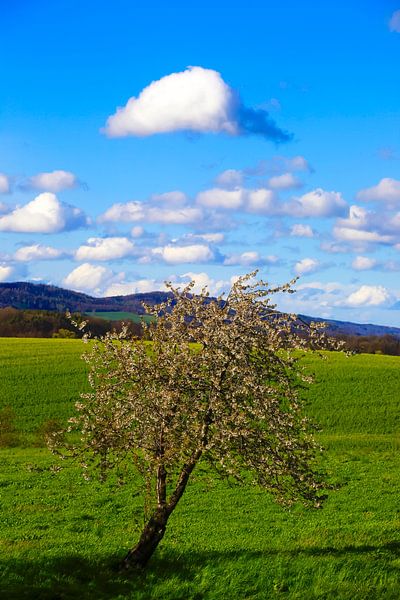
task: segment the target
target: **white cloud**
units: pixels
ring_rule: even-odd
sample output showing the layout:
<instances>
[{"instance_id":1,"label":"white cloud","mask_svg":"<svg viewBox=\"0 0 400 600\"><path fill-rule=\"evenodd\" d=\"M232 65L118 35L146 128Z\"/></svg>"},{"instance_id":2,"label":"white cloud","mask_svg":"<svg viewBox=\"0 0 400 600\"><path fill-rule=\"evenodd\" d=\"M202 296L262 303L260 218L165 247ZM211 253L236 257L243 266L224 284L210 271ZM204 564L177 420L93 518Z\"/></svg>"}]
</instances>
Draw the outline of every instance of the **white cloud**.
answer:
<instances>
[{"instance_id":1,"label":"white cloud","mask_svg":"<svg viewBox=\"0 0 400 600\"><path fill-rule=\"evenodd\" d=\"M192 272L187 272L172 279L176 282L181 282L185 285L191 281L196 282L193 288L193 292L197 294L201 292L203 288L207 288L211 295L218 295L230 287L229 285L229 281L221 280L217 280L210 277L207 273L203 272L198 273Z\"/></svg>"},{"instance_id":2,"label":"white cloud","mask_svg":"<svg viewBox=\"0 0 400 600\"><path fill-rule=\"evenodd\" d=\"M216 232L217 233L212 233L198 234L193 236L193 237L204 240L205 241L213 244L222 243L224 240L224 235L225 234Z\"/></svg>"},{"instance_id":3,"label":"white cloud","mask_svg":"<svg viewBox=\"0 0 400 600\"><path fill-rule=\"evenodd\" d=\"M233 169L227 169L221 173L216 177L215 181L218 186L229 188L242 186L243 181L243 175L242 171L237 170Z\"/></svg>"},{"instance_id":4,"label":"white cloud","mask_svg":"<svg viewBox=\"0 0 400 600\"><path fill-rule=\"evenodd\" d=\"M314 233L312 229L309 225L299 224L294 224L291 229L290 234L291 236L296 237L303 237L310 238L314 237Z\"/></svg>"},{"instance_id":5,"label":"white cloud","mask_svg":"<svg viewBox=\"0 0 400 600\"><path fill-rule=\"evenodd\" d=\"M238 96L223 80L220 74L214 70L196 66L187 68L184 72L173 73L153 82L141 91L138 97L131 97L124 107L119 107L116 112L108 118L104 132L110 137L138 136L142 137L155 134L179 131L193 131L205 133L224 133L232 135L249 134L257 134L276 141L288 141L292 137L278 128L265 110L248 108L241 103Z\"/></svg>"},{"instance_id":6,"label":"white cloud","mask_svg":"<svg viewBox=\"0 0 400 600\"><path fill-rule=\"evenodd\" d=\"M377 265L377 261L368 257L362 256L357 256L352 262L352 268L359 271L364 270L368 270L372 269Z\"/></svg>"},{"instance_id":7,"label":"white cloud","mask_svg":"<svg viewBox=\"0 0 400 600\"><path fill-rule=\"evenodd\" d=\"M277 264L279 261L278 257L274 255L265 256L261 256L258 252L254 251L249 251L238 254L234 254L225 258L224 263L226 265L256 266L263 265L270 265Z\"/></svg>"},{"instance_id":8,"label":"white cloud","mask_svg":"<svg viewBox=\"0 0 400 600\"><path fill-rule=\"evenodd\" d=\"M382 178L377 185L359 191L356 198L361 201L380 201L393 206L400 203L400 181L392 178Z\"/></svg>"},{"instance_id":9,"label":"white cloud","mask_svg":"<svg viewBox=\"0 0 400 600\"><path fill-rule=\"evenodd\" d=\"M389 27L390 31L400 33L400 10L395 10L397 11L394 11L390 19L389 23Z\"/></svg>"},{"instance_id":10,"label":"white cloud","mask_svg":"<svg viewBox=\"0 0 400 600\"><path fill-rule=\"evenodd\" d=\"M70 272L63 280L63 285L69 288L79 291L88 291L95 294L101 294L104 287L112 285L111 284L124 278L123 272L117 275L107 268L102 266L95 266L89 263L83 263Z\"/></svg>"},{"instance_id":11,"label":"white cloud","mask_svg":"<svg viewBox=\"0 0 400 600\"><path fill-rule=\"evenodd\" d=\"M194 207L183 207L178 209L148 208L145 214L145 220L148 222L171 224L179 224L183 225L196 223L202 220L203 216L203 212L199 209Z\"/></svg>"},{"instance_id":12,"label":"white cloud","mask_svg":"<svg viewBox=\"0 0 400 600\"><path fill-rule=\"evenodd\" d=\"M153 82L143 90L138 97L131 97L125 106L117 109L116 113L108 118L105 130L106 134L111 137L119 137L131 135L142 136L181 130L189 130L203 132L223 132L236 135L238 131L238 125L233 119L232 109L235 102L234 94L218 72L200 67L191 67L184 71L171 74Z\"/></svg>"},{"instance_id":13,"label":"white cloud","mask_svg":"<svg viewBox=\"0 0 400 600\"><path fill-rule=\"evenodd\" d=\"M369 226L370 218L372 213L368 211L364 208L356 205L349 206L349 217L340 219L336 222L339 226L352 228L357 229L361 229Z\"/></svg>"},{"instance_id":14,"label":"white cloud","mask_svg":"<svg viewBox=\"0 0 400 600\"><path fill-rule=\"evenodd\" d=\"M302 156L299 155L294 157L284 159L286 167L289 171L308 171L312 173L313 169L307 160Z\"/></svg>"},{"instance_id":15,"label":"white cloud","mask_svg":"<svg viewBox=\"0 0 400 600\"><path fill-rule=\"evenodd\" d=\"M11 189L10 180L8 176L3 173L0 173L0 193L2 194L6 194L10 193Z\"/></svg>"},{"instance_id":16,"label":"white cloud","mask_svg":"<svg viewBox=\"0 0 400 600\"><path fill-rule=\"evenodd\" d=\"M280 175L274 176L268 180L268 184L271 188L276 189L286 189L297 188L302 187L303 183L291 173L287 172Z\"/></svg>"},{"instance_id":17,"label":"white cloud","mask_svg":"<svg viewBox=\"0 0 400 600\"><path fill-rule=\"evenodd\" d=\"M209 246L201 244L196 244L184 246L177 246L169 244L169 245L163 247L153 248L152 253L155 258L160 258L167 263L174 264L208 262L214 259L214 255Z\"/></svg>"},{"instance_id":18,"label":"white cloud","mask_svg":"<svg viewBox=\"0 0 400 600\"><path fill-rule=\"evenodd\" d=\"M115 203L99 217L99 222L132 222L144 220L145 216L145 208L142 202L132 201L127 203Z\"/></svg>"},{"instance_id":19,"label":"white cloud","mask_svg":"<svg viewBox=\"0 0 400 600\"><path fill-rule=\"evenodd\" d=\"M246 207L248 212L262 214L274 214L278 212L278 208L276 204L276 198L274 192L270 190L263 188L253 190L248 190L246 197L247 204Z\"/></svg>"},{"instance_id":20,"label":"white cloud","mask_svg":"<svg viewBox=\"0 0 400 600\"><path fill-rule=\"evenodd\" d=\"M75 260L93 260L98 261L118 259L131 255L135 245L126 237L118 237L100 238L92 237L87 240L87 244L79 247L75 253Z\"/></svg>"},{"instance_id":21,"label":"white cloud","mask_svg":"<svg viewBox=\"0 0 400 600\"><path fill-rule=\"evenodd\" d=\"M294 270L297 275L303 275L313 273L319 269L321 265L317 259L311 258L304 258L295 264Z\"/></svg>"},{"instance_id":22,"label":"white cloud","mask_svg":"<svg viewBox=\"0 0 400 600\"><path fill-rule=\"evenodd\" d=\"M55 170L51 172L42 172L28 179L24 187L44 190L50 192L59 192L63 190L75 188L79 186L79 182L76 176L72 172L61 170Z\"/></svg>"},{"instance_id":23,"label":"white cloud","mask_svg":"<svg viewBox=\"0 0 400 600\"><path fill-rule=\"evenodd\" d=\"M353 243L389 243L394 239L390 236L381 234L375 231L370 231L347 227L334 227L333 233L336 239Z\"/></svg>"},{"instance_id":24,"label":"white cloud","mask_svg":"<svg viewBox=\"0 0 400 600\"><path fill-rule=\"evenodd\" d=\"M197 223L203 219L203 212L199 208L187 206L167 208L163 206L153 206L147 203L134 201L126 203L117 203L113 205L99 218L99 222L146 222L170 224L181 224L183 225Z\"/></svg>"},{"instance_id":25,"label":"white cloud","mask_svg":"<svg viewBox=\"0 0 400 600\"><path fill-rule=\"evenodd\" d=\"M165 284L161 282L157 281L153 279L142 279L131 282L126 282L124 281L113 283L104 291L104 296L108 297L113 296L123 296L132 294L152 292L153 291L162 291L166 290Z\"/></svg>"},{"instance_id":26,"label":"white cloud","mask_svg":"<svg viewBox=\"0 0 400 600\"><path fill-rule=\"evenodd\" d=\"M3 282L9 280L12 276L14 272L14 268L12 266L6 265L1 265L0 263L0 282Z\"/></svg>"},{"instance_id":27,"label":"white cloud","mask_svg":"<svg viewBox=\"0 0 400 600\"><path fill-rule=\"evenodd\" d=\"M205 233L201 234L189 233L183 235L181 239L187 241L194 241L201 240L211 244L216 244L224 242L224 234L219 232L214 233ZM175 242L176 240L172 240Z\"/></svg>"},{"instance_id":28,"label":"white cloud","mask_svg":"<svg viewBox=\"0 0 400 600\"><path fill-rule=\"evenodd\" d=\"M229 190L218 188L214 188L199 193L195 201L200 205L209 209L234 210L241 210L253 213L264 214L274 214L279 211L275 201L276 200L275 193L271 190L263 188L251 190L251 189L237 188L233 190Z\"/></svg>"},{"instance_id":29,"label":"white cloud","mask_svg":"<svg viewBox=\"0 0 400 600\"><path fill-rule=\"evenodd\" d=\"M139 226L136 226L131 229L131 236L137 238L143 236L144 232L144 231L143 227Z\"/></svg>"},{"instance_id":30,"label":"white cloud","mask_svg":"<svg viewBox=\"0 0 400 600\"><path fill-rule=\"evenodd\" d=\"M153 202L164 204L170 207L180 207L186 204L188 198L185 193L178 190L174 190L174 191L162 193L163 194L155 194L151 196L150 200Z\"/></svg>"},{"instance_id":31,"label":"white cloud","mask_svg":"<svg viewBox=\"0 0 400 600\"><path fill-rule=\"evenodd\" d=\"M245 197L245 191L240 188L232 190L227 190L219 188L214 188L198 193L196 200L199 205L209 208L221 209L238 210L243 206Z\"/></svg>"},{"instance_id":32,"label":"white cloud","mask_svg":"<svg viewBox=\"0 0 400 600\"><path fill-rule=\"evenodd\" d=\"M362 285L359 289L349 295L345 300L345 304L352 307L371 306L379 306L388 303L391 299L391 295L385 287L381 286Z\"/></svg>"},{"instance_id":33,"label":"white cloud","mask_svg":"<svg viewBox=\"0 0 400 600\"><path fill-rule=\"evenodd\" d=\"M52 260L60 258L63 256L64 252L58 249L54 248L50 246L46 246L39 244L34 244L19 248L14 255L14 259L18 261L24 262L28 262L36 260Z\"/></svg>"},{"instance_id":34,"label":"white cloud","mask_svg":"<svg viewBox=\"0 0 400 600\"><path fill-rule=\"evenodd\" d=\"M305 194L300 197L296 198L285 206L286 212L290 215L305 217L331 217L343 214L347 208L347 204L339 192L331 191L326 191L321 188L318 188Z\"/></svg>"},{"instance_id":35,"label":"white cloud","mask_svg":"<svg viewBox=\"0 0 400 600\"><path fill-rule=\"evenodd\" d=\"M10 213L0 217L0 231L38 233L54 233L73 229L87 225L88 221L82 210L60 201L57 198L53 193L42 193L29 203L21 207L17 207Z\"/></svg>"},{"instance_id":36,"label":"white cloud","mask_svg":"<svg viewBox=\"0 0 400 600\"><path fill-rule=\"evenodd\" d=\"M387 233L389 223L386 215L379 216L373 212L369 211L362 207L353 204L349 209L349 216L346 218L338 219L336 225L333 230L334 237L339 240L359 245L361 249L363 245L374 243L392 243L393 237Z\"/></svg>"}]
</instances>

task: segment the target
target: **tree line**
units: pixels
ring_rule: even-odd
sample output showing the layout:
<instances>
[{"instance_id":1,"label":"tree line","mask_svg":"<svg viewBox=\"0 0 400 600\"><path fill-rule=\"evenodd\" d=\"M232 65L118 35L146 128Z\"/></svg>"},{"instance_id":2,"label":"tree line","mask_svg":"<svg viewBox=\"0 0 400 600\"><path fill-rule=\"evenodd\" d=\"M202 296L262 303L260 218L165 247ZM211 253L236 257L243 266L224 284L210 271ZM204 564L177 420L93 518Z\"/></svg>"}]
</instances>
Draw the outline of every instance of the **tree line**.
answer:
<instances>
[{"instance_id":1,"label":"tree line","mask_svg":"<svg viewBox=\"0 0 400 600\"><path fill-rule=\"evenodd\" d=\"M21 310L11 307L0 308L0 337L35 337L50 338L54 337L63 338L77 338L83 336L83 332L74 326L64 312L33 310ZM106 334L106 332L114 329L120 332L122 325L122 321L112 321L86 315L83 317L88 323L88 328L94 336L101 336ZM140 324L134 323L129 323L129 330L132 335L138 336L142 333ZM82 320L82 316L74 313L73 318Z\"/></svg>"},{"instance_id":2,"label":"tree line","mask_svg":"<svg viewBox=\"0 0 400 600\"><path fill-rule=\"evenodd\" d=\"M380 336L374 335L368 336L346 335L337 336L344 341L348 350L358 353L377 354L383 354L387 355L400 356L400 339L392 335L388 334Z\"/></svg>"}]
</instances>

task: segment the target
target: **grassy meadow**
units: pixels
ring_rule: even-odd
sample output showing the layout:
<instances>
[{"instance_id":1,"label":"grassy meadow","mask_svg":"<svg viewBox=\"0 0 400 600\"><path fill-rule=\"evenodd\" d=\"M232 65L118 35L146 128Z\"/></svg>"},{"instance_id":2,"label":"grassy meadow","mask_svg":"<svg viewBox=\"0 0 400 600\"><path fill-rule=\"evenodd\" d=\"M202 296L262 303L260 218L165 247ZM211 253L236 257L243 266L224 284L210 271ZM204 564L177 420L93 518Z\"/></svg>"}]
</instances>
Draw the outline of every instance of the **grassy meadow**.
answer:
<instances>
[{"instance_id":1,"label":"grassy meadow","mask_svg":"<svg viewBox=\"0 0 400 600\"><path fill-rule=\"evenodd\" d=\"M169 523L168 532L144 573L120 574L114 567L133 543L142 524L141 501L134 484L121 487L82 480L78 467L69 465L58 474L48 469L57 461L41 444L37 432L47 419L67 420L79 395L87 386L84 363L78 359L84 348L79 340L0 339L0 408L9 405L15 409L19 446L0 449L0 599L72 599L129 598L137 600L226 599L392 599L400 598L400 434L400 357L365 355L349 357L332 353L323 361L314 356L307 359L308 368L316 374L316 382L307 393L307 412L323 427L319 437L327 449L322 459L339 489L331 492L324 509L312 511L296 507L287 511L274 504L267 492L235 487L211 479L206 471L199 469Z\"/></svg>"},{"instance_id":2,"label":"grassy meadow","mask_svg":"<svg viewBox=\"0 0 400 600\"><path fill-rule=\"evenodd\" d=\"M115 321L131 321L135 323L141 323L143 319L147 323L151 322L154 318L152 316L147 314L141 315L132 312L118 311L95 311L86 313L89 316L101 318L106 320Z\"/></svg>"}]
</instances>

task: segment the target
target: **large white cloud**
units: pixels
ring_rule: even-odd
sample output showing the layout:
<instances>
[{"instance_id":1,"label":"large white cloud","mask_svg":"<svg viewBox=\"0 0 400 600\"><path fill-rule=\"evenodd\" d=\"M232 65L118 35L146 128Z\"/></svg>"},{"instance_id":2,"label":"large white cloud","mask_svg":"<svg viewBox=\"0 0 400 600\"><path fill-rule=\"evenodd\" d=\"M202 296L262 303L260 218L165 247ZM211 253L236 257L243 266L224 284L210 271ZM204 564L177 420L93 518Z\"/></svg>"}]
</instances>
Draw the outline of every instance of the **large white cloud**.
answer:
<instances>
[{"instance_id":1,"label":"large white cloud","mask_svg":"<svg viewBox=\"0 0 400 600\"><path fill-rule=\"evenodd\" d=\"M118 259L128 256L134 251L134 245L127 237L118 237L100 238L92 237L87 240L87 244L79 247L75 253L75 259L88 261L92 260L99 261Z\"/></svg>"},{"instance_id":2,"label":"large white cloud","mask_svg":"<svg viewBox=\"0 0 400 600\"><path fill-rule=\"evenodd\" d=\"M169 244L163 247L153 248L152 253L155 258L159 258L167 263L172 264L195 263L209 262L214 259L214 254L208 245L200 244L194 244L185 246L181 246Z\"/></svg>"},{"instance_id":3,"label":"large white cloud","mask_svg":"<svg viewBox=\"0 0 400 600\"><path fill-rule=\"evenodd\" d=\"M46 192L38 195L34 200L21 207L17 207L10 213L0 217L0 231L38 233L54 233L73 229L84 226L88 224L88 220L81 209L59 201L55 194Z\"/></svg>"},{"instance_id":4,"label":"large white cloud","mask_svg":"<svg viewBox=\"0 0 400 600\"><path fill-rule=\"evenodd\" d=\"M264 110L247 108L240 101L239 97L224 81L217 71L197 66L187 68L184 72L173 73L153 82L142 90L138 97L131 97L125 106L117 109L116 113L108 118L104 131L109 137L142 136L178 131L193 131L205 133L223 133L234 135L245 133L258 134L276 141L286 141L292 137L279 129Z\"/></svg>"},{"instance_id":5,"label":"large white cloud","mask_svg":"<svg viewBox=\"0 0 400 600\"><path fill-rule=\"evenodd\" d=\"M372 306L379 306L387 303L393 298L386 288L382 286L378 286L362 285L359 289L350 294L345 301L346 304L351 307Z\"/></svg>"},{"instance_id":6,"label":"large white cloud","mask_svg":"<svg viewBox=\"0 0 400 600\"><path fill-rule=\"evenodd\" d=\"M344 214L347 208L347 204L340 192L330 191L326 191L321 188L317 188L295 199L289 203L285 207L287 214L302 217L332 217Z\"/></svg>"},{"instance_id":7,"label":"large white cloud","mask_svg":"<svg viewBox=\"0 0 400 600\"><path fill-rule=\"evenodd\" d=\"M400 181L392 178L382 178L377 185L359 191L356 198L360 201L380 201L393 206L400 205Z\"/></svg>"},{"instance_id":8,"label":"large white cloud","mask_svg":"<svg viewBox=\"0 0 400 600\"><path fill-rule=\"evenodd\" d=\"M71 172L63 170L55 170L50 172L43 172L36 175L27 180L25 187L44 190L50 192L58 192L67 189L71 189L79 186L79 181L76 176Z\"/></svg>"},{"instance_id":9,"label":"large white cloud","mask_svg":"<svg viewBox=\"0 0 400 600\"><path fill-rule=\"evenodd\" d=\"M120 281L124 277L124 273L115 274L109 269L103 266L96 266L89 263L83 263L70 272L63 280L63 284L65 287L80 291L90 292L96 294L101 294L104 288L111 285L112 283Z\"/></svg>"},{"instance_id":10,"label":"large white cloud","mask_svg":"<svg viewBox=\"0 0 400 600\"><path fill-rule=\"evenodd\" d=\"M20 248L16 251L14 255L14 259L21 262L28 262L36 260L53 260L61 258L65 253L61 250L57 249L50 246L46 246L39 244L31 244L33 245L24 246Z\"/></svg>"},{"instance_id":11,"label":"large white cloud","mask_svg":"<svg viewBox=\"0 0 400 600\"><path fill-rule=\"evenodd\" d=\"M213 70L200 67L192 67L182 72L171 74L151 83L148 87L144 88L138 97L133 97L129 99L125 107L117 109L116 113L108 118L105 130L110 137L118 137L130 135L143 136L180 130L188 130L204 132L225 132L231 134L238 134L238 125L233 118L232 108L235 103L235 98L231 89L223 80L220 74Z\"/></svg>"},{"instance_id":12,"label":"large white cloud","mask_svg":"<svg viewBox=\"0 0 400 600\"><path fill-rule=\"evenodd\" d=\"M11 190L10 180L8 176L3 173L0 173L0 193L2 194L6 194L10 192Z\"/></svg>"}]
</instances>

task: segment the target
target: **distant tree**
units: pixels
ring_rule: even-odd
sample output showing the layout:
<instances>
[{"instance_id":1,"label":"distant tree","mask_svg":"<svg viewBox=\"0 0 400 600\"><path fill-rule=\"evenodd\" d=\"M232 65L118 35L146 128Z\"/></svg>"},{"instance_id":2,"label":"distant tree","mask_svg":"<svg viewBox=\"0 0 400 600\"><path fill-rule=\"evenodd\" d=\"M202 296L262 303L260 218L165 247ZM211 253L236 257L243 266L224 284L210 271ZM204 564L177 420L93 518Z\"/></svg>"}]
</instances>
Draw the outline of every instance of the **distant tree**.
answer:
<instances>
[{"instance_id":1,"label":"distant tree","mask_svg":"<svg viewBox=\"0 0 400 600\"><path fill-rule=\"evenodd\" d=\"M90 369L89 379L92 390L76 405L77 413L70 421L69 432L79 431L81 444L70 448L74 456L79 456L87 472L98 471L103 478L111 470L130 463L148 491L146 516L147 521L137 542L124 559L123 566L129 568L146 564L164 535L169 517L176 507L196 466L203 459L217 475L230 478L245 484L257 484L274 494L278 502L286 505L300 500L307 506L320 507L327 487L315 461L320 449L312 434L312 428L302 412L303 388L309 381L299 361L299 348L328 346L328 341L317 325L305 326L297 321L295 315L285 315L275 310L271 294L293 292L290 284L271 289L264 281L252 282L256 272L238 279L226 298L211 299L205 288L200 295L193 295L193 282L181 291L170 286L171 300L147 310L159 318L147 327L150 341L128 339L126 331L110 333L91 343L85 357ZM53 449L57 451L57 436L53 437Z\"/></svg>"}]
</instances>

